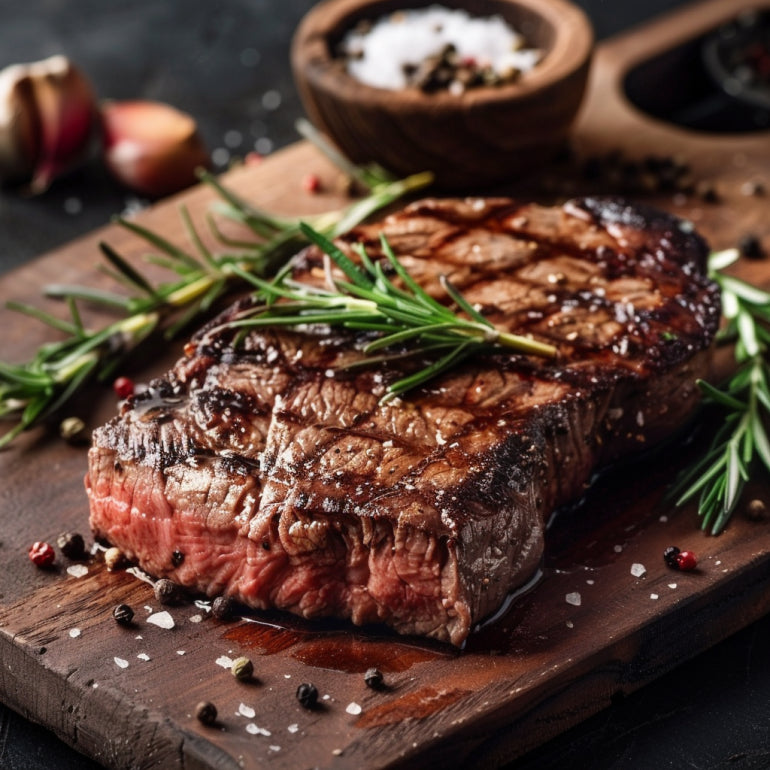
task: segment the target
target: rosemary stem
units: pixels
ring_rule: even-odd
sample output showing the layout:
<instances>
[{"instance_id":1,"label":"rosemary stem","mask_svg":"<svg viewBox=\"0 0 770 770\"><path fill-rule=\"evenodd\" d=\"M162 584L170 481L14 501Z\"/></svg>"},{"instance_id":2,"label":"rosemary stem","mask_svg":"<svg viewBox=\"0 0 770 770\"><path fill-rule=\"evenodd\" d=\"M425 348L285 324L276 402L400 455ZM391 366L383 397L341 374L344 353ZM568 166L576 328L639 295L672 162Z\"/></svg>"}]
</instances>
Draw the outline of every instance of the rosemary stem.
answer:
<instances>
[{"instance_id":1,"label":"rosemary stem","mask_svg":"<svg viewBox=\"0 0 770 770\"><path fill-rule=\"evenodd\" d=\"M519 350L523 352L535 355L552 358L556 356L558 351L555 346L526 337L499 330L496 335L498 343L504 346Z\"/></svg>"},{"instance_id":2,"label":"rosemary stem","mask_svg":"<svg viewBox=\"0 0 770 770\"><path fill-rule=\"evenodd\" d=\"M204 275L190 283L172 292L165 298L165 302L170 306L175 307L181 307L187 305L199 297L205 294L217 280L217 276L211 275Z\"/></svg>"}]
</instances>

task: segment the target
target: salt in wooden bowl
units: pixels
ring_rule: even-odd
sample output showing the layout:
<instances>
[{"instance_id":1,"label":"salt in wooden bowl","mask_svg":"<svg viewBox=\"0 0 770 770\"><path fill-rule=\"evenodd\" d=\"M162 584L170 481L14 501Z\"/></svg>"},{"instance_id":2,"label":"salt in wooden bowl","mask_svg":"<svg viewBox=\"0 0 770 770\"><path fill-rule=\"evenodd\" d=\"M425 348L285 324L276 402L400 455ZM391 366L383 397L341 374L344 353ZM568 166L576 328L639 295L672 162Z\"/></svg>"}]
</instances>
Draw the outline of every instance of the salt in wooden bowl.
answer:
<instances>
[{"instance_id":1,"label":"salt in wooden bowl","mask_svg":"<svg viewBox=\"0 0 770 770\"><path fill-rule=\"evenodd\" d=\"M501 16L526 38L527 44L544 52L539 64L512 82L501 85L470 88L459 94L445 90L427 94L415 87L392 90L369 86L351 77L337 51L344 36L362 20L373 21L393 13L427 6L424 0L327 0L312 8L295 32L291 54L293 74L302 102L312 122L332 139L351 160L360 163L374 161L400 176L428 170L436 174L436 183L443 188L472 191L533 172L562 148L583 97L593 46L593 32L584 12L565 0L449 0L441 4L448 8L462 8L475 17Z\"/></svg>"}]
</instances>

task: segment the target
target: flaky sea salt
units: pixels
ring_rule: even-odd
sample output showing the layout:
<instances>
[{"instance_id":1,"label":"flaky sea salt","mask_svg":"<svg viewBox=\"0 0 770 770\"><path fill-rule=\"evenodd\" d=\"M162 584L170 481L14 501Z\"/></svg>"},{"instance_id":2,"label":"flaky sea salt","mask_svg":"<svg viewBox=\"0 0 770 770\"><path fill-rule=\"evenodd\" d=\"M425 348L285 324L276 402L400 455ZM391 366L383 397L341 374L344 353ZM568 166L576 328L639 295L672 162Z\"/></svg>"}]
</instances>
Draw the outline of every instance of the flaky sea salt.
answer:
<instances>
[{"instance_id":1,"label":"flaky sea salt","mask_svg":"<svg viewBox=\"0 0 770 770\"><path fill-rule=\"evenodd\" d=\"M405 88L408 82L403 69L411 65L418 65L426 59L439 53L448 45L453 45L460 60L472 61L490 66L498 75L512 69L524 72L531 70L543 56L539 50L526 47L522 35L509 26L501 16L474 17L463 10L434 5L426 8L403 11L380 18L366 31L352 30L344 39L341 47L348 57L348 73L361 82L376 87L394 90Z\"/></svg>"},{"instance_id":2,"label":"flaky sea salt","mask_svg":"<svg viewBox=\"0 0 770 770\"><path fill-rule=\"evenodd\" d=\"M231 669L233 664L233 660L229 657L224 654L216 659L215 663L220 666L227 669Z\"/></svg>"},{"instance_id":3,"label":"flaky sea salt","mask_svg":"<svg viewBox=\"0 0 770 770\"><path fill-rule=\"evenodd\" d=\"M164 629L174 629L175 623L171 615L166 611L162 611L153 614L148 617L146 622L157 626Z\"/></svg>"},{"instance_id":4,"label":"flaky sea salt","mask_svg":"<svg viewBox=\"0 0 770 770\"><path fill-rule=\"evenodd\" d=\"M566 594L565 599L568 604L575 606L580 606L582 601L581 596L579 592L573 592Z\"/></svg>"},{"instance_id":5,"label":"flaky sea salt","mask_svg":"<svg viewBox=\"0 0 770 770\"><path fill-rule=\"evenodd\" d=\"M68 575L76 578L80 578L88 574L89 571L87 566L83 564L75 564L68 566L66 571Z\"/></svg>"}]
</instances>

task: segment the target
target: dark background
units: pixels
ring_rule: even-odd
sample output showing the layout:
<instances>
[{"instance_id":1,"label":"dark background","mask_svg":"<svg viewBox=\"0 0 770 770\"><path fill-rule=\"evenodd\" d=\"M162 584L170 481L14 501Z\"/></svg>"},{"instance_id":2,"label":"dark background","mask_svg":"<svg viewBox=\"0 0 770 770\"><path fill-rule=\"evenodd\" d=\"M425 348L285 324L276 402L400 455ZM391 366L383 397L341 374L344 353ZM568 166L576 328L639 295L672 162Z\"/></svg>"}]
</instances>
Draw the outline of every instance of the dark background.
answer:
<instances>
[{"instance_id":1,"label":"dark background","mask_svg":"<svg viewBox=\"0 0 770 770\"><path fill-rule=\"evenodd\" d=\"M308 0L129 0L6 0L0 4L0 66L39 59L64 52L89 76L100 98L161 100L193 114L220 170L252 150L267 154L296 140L294 122L302 113L288 69L288 41L302 14L313 4ZM770 618L757 623L513 765L514 770L659 770L663 768L731 769L740 770L770 768ZM116 186L94 160L34 200L9 190L0 190L0 272L6 271L109 221L111 216L137 203L137 197ZM0 767L4 770L85 770L98 767L40 729L0 705ZM598 39L606 38L663 11L684 4L679 0L576 0L591 16Z\"/></svg>"}]
</instances>

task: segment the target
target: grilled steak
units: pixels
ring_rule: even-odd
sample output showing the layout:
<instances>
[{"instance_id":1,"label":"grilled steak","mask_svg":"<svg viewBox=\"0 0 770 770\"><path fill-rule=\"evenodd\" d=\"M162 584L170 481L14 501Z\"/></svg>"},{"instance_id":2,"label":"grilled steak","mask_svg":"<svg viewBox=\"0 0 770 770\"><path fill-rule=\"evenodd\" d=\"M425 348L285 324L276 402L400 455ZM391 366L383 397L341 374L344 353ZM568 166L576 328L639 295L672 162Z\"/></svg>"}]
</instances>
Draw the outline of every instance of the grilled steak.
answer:
<instances>
[{"instance_id":1,"label":"grilled steak","mask_svg":"<svg viewBox=\"0 0 770 770\"><path fill-rule=\"evenodd\" d=\"M385 386L417 364L407 359L402 368L347 368L359 356L360 335L324 328L254 330L239 342L225 322L244 306L243 301L198 333L168 375L125 403L119 416L95 432L87 482L93 531L157 577L167 577L210 596L227 594L255 608L280 608L306 617L337 616L360 624L385 622L401 633L427 635L460 646L476 623L497 609L509 593L533 575L543 554L544 519L555 507L580 495L595 468L671 434L689 416L698 399L695 377L704 376L720 311L717 289L704 275L707 246L685 223L659 212L606 199L581 199L553 208L500 200L420 201L378 224L362 227L338 241L343 248L361 240L376 258L381 230L410 273L436 297L449 302L438 279L444 273L494 324L557 345L557 360L532 358L508 352L477 356L398 402L380 404ZM322 254L310 247L294 261L298 278L324 280Z\"/></svg>"}]
</instances>

